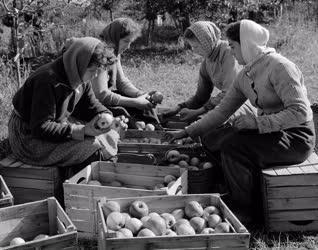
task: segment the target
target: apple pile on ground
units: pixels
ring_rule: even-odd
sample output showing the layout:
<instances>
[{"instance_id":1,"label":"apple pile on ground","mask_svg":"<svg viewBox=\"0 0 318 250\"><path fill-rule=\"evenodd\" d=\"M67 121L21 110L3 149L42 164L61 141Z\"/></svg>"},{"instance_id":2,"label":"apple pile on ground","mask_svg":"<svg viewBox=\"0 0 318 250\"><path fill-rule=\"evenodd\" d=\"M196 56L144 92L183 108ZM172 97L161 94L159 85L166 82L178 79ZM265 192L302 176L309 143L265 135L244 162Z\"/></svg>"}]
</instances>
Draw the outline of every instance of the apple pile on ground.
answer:
<instances>
[{"instance_id":1,"label":"apple pile on ground","mask_svg":"<svg viewBox=\"0 0 318 250\"><path fill-rule=\"evenodd\" d=\"M25 244L27 242L22 238L20 237L17 237L13 238L10 242L10 246L16 246ZM48 238L49 238L49 236L45 234L40 234L36 236L32 241L45 239Z\"/></svg>"},{"instance_id":2,"label":"apple pile on ground","mask_svg":"<svg viewBox=\"0 0 318 250\"><path fill-rule=\"evenodd\" d=\"M166 160L169 164L170 167L176 167L185 168L189 170L196 171L204 169L208 169L213 167L213 165L211 162L199 160L201 159L197 157L193 157L191 158L190 156L186 154L182 154L177 150L171 150L167 152L166 156Z\"/></svg>"},{"instance_id":3,"label":"apple pile on ground","mask_svg":"<svg viewBox=\"0 0 318 250\"><path fill-rule=\"evenodd\" d=\"M115 201L109 201L105 200L102 204L102 210L106 220L106 224L109 232L114 231L114 238L146 237L165 236L188 235L204 234L229 233L232 227L229 222L224 220L220 211L217 207L213 206L202 207L200 203L196 201L190 201L185 204L184 208L179 208L174 210L169 213L167 212L160 214L149 211L148 205L144 201L138 200L135 201L130 204L128 211L121 211L120 205Z\"/></svg>"},{"instance_id":4,"label":"apple pile on ground","mask_svg":"<svg viewBox=\"0 0 318 250\"><path fill-rule=\"evenodd\" d=\"M167 175L163 177L162 182L153 184L153 187L146 187L140 186L141 189L156 190L163 190L167 188L169 188L174 184L177 179L177 177L173 175ZM103 186L122 187L129 188L129 186L125 186L125 184L115 179L114 178L112 175L110 175L109 182L106 182L102 184L100 181L96 180L91 180L86 183L88 185ZM138 183L136 183L136 186L138 186Z\"/></svg>"}]
</instances>

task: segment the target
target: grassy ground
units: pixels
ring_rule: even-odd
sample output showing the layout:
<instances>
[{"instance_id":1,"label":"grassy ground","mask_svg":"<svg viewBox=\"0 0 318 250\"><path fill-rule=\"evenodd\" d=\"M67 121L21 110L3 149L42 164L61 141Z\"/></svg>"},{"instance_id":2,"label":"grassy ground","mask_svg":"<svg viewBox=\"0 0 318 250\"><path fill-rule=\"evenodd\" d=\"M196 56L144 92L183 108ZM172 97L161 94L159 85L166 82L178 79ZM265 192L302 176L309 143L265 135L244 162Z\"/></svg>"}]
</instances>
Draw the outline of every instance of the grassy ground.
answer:
<instances>
[{"instance_id":1,"label":"grassy ground","mask_svg":"<svg viewBox=\"0 0 318 250\"><path fill-rule=\"evenodd\" d=\"M164 93L165 97L163 105L170 106L184 100L194 93L201 59L189 52L170 46L168 50L160 51L147 50L124 53L123 58L124 70L128 77L139 87L145 90L159 90ZM274 47L297 64L304 74L309 97L312 103L317 102L318 94L318 52L318 34L313 24L299 22L296 24L283 20L268 27L271 33L270 45ZM253 230L251 238L251 249L318 249L318 237L317 233L297 234L267 234L262 231L257 230ZM12 109L11 102L12 97L17 87L13 79L13 67L3 59L0 62L0 159L7 155L10 150L6 139L7 135L7 123L9 115ZM86 242L82 244L82 249L94 249L97 245L92 242ZM29 71L26 69L26 76Z\"/></svg>"}]
</instances>

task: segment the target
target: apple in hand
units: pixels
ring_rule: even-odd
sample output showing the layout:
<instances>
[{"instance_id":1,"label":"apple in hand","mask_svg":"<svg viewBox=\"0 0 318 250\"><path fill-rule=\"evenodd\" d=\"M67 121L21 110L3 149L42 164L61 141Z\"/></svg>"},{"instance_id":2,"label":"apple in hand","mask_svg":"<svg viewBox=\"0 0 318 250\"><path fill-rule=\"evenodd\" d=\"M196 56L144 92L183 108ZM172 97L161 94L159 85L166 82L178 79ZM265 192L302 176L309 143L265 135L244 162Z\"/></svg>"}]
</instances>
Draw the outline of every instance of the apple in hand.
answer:
<instances>
[{"instance_id":1,"label":"apple in hand","mask_svg":"<svg viewBox=\"0 0 318 250\"><path fill-rule=\"evenodd\" d=\"M107 113L102 113L95 123L95 125L94 125L96 129L105 129L111 126L114 120L114 118L111 114Z\"/></svg>"},{"instance_id":2,"label":"apple in hand","mask_svg":"<svg viewBox=\"0 0 318 250\"><path fill-rule=\"evenodd\" d=\"M156 105L157 104L161 104L163 100L163 94L161 92L157 91L156 91L151 95L150 99L152 103Z\"/></svg>"},{"instance_id":3,"label":"apple in hand","mask_svg":"<svg viewBox=\"0 0 318 250\"><path fill-rule=\"evenodd\" d=\"M139 219L147 215L148 215L149 211L148 207L146 203L142 201L136 200L130 205L129 210L130 215Z\"/></svg>"}]
</instances>

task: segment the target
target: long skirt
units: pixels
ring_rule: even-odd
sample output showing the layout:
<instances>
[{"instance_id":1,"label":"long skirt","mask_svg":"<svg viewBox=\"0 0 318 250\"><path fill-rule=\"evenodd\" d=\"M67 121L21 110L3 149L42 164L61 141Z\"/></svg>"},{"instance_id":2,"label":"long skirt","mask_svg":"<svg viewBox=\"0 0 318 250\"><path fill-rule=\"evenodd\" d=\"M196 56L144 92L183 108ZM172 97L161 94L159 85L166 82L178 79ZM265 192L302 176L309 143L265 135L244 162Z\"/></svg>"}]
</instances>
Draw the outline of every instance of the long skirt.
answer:
<instances>
[{"instance_id":1,"label":"long skirt","mask_svg":"<svg viewBox=\"0 0 318 250\"><path fill-rule=\"evenodd\" d=\"M117 154L117 144L119 137L117 132L113 130L105 134L95 137L87 137L82 141L72 139L62 142L53 142L42 139L36 138L32 135L28 124L13 112L8 123L9 135L9 142L14 156L21 161L27 164L31 164L43 166L74 166L82 163L98 151L99 149L103 155L103 159L111 158Z\"/></svg>"}]
</instances>

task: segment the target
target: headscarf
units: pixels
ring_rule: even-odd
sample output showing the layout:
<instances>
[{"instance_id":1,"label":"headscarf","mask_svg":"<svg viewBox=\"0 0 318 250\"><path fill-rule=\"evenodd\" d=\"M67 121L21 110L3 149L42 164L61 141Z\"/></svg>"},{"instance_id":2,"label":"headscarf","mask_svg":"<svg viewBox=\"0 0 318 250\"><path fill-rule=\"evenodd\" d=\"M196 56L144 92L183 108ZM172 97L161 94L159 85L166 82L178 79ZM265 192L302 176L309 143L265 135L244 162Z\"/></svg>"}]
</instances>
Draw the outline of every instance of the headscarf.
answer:
<instances>
[{"instance_id":1,"label":"headscarf","mask_svg":"<svg viewBox=\"0 0 318 250\"><path fill-rule=\"evenodd\" d=\"M207 57L211 56L214 50L220 42L221 32L219 28L212 22L208 21L198 21L191 25L188 29L191 30L196 37L199 41L203 48L206 53Z\"/></svg>"},{"instance_id":2,"label":"headscarf","mask_svg":"<svg viewBox=\"0 0 318 250\"><path fill-rule=\"evenodd\" d=\"M100 35L100 36L106 43L110 43L114 45L115 47L115 55L118 55L119 43L121 38L120 36L125 30L125 25L127 21L127 18L118 18L106 26Z\"/></svg>"},{"instance_id":3,"label":"headscarf","mask_svg":"<svg viewBox=\"0 0 318 250\"><path fill-rule=\"evenodd\" d=\"M269 39L269 31L265 28L253 21L245 19L242 19L240 25L240 40L242 56L246 64L250 64L251 63L261 54L271 51L276 51L272 48L270 48L266 47L267 43Z\"/></svg>"},{"instance_id":4,"label":"headscarf","mask_svg":"<svg viewBox=\"0 0 318 250\"><path fill-rule=\"evenodd\" d=\"M94 51L96 47L101 41L95 38L91 37L84 37L82 38L73 38L69 39L66 43L66 50L63 55L63 61L66 74L71 85L74 88L83 83L83 77L87 69L89 62Z\"/></svg>"}]
</instances>

